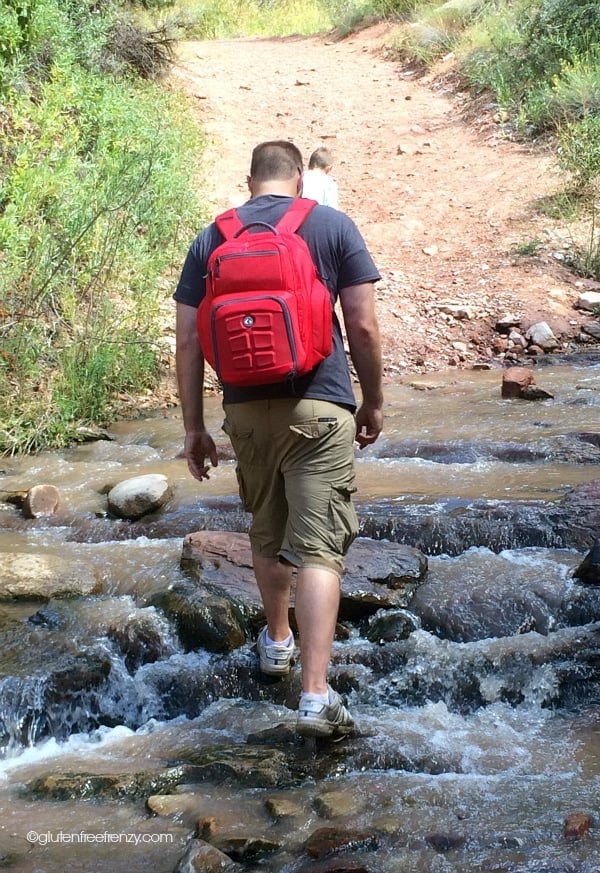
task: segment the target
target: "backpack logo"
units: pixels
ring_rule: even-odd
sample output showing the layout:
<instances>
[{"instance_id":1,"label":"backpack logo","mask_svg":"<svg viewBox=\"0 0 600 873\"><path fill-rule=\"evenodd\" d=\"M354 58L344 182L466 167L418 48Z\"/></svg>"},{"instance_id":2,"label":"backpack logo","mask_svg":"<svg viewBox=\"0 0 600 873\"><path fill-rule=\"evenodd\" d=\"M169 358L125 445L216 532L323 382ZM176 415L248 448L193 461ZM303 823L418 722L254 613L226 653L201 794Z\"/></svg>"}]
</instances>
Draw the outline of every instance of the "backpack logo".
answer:
<instances>
[{"instance_id":1,"label":"backpack logo","mask_svg":"<svg viewBox=\"0 0 600 873\"><path fill-rule=\"evenodd\" d=\"M328 289L320 279L306 243L296 232L317 202L297 197L276 227L258 221L242 225L234 208L215 218L215 223L225 239L210 255L207 267L206 294L198 309L197 326L203 354L223 383L235 386L252 386L286 381L308 373L330 354L332 349L332 301Z\"/></svg>"}]
</instances>

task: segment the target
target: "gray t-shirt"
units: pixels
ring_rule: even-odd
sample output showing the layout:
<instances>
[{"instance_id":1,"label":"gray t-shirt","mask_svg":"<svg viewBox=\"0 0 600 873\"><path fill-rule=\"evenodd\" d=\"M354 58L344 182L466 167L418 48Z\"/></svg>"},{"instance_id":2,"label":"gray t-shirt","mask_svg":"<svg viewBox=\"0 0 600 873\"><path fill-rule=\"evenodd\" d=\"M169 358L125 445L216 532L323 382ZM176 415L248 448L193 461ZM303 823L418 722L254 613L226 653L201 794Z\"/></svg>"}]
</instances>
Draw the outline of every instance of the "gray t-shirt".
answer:
<instances>
[{"instance_id":1,"label":"gray t-shirt","mask_svg":"<svg viewBox=\"0 0 600 873\"><path fill-rule=\"evenodd\" d=\"M353 286L381 279L377 269L354 222L344 213L325 206L315 206L298 231L307 244L321 278L328 288L334 305L342 288L349 295ZM334 312L334 340L332 353L310 373L289 381L253 387L223 386L225 404L260 399L299 397L326 400L352 409L356 408L340 326ZM224 240L214 223L206 227L196 238L189 249L177 287L173 297L178 302L195 307L199 305L205 294L205 281L209 254ZM240 220L245 224L259 220L275 226L294 198L278 195L262 195L248 201L237 209Z\"/></svg>"}]
</instances>

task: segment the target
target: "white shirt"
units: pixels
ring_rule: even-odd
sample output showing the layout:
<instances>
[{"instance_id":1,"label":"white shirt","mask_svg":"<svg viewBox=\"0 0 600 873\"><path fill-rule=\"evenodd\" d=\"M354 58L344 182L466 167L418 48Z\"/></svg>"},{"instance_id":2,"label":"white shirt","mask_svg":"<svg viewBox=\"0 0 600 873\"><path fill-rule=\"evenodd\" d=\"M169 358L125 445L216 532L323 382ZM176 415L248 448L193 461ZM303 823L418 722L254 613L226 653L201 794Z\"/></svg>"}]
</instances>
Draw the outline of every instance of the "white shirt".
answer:
<instances>
[{"instance_id":1,"label":"white shirt","mask_svg":"<svg viewBox=\"0 0 600 873\"><path fill-rule=\"evenodd\" d=\"M317 169L309 169L304 172L303 177L303 185L302 196L306 198L316 200L319 204L329 206L338 209L338 191L336 182L324 171Z\"/></svg>"}]
</instances>

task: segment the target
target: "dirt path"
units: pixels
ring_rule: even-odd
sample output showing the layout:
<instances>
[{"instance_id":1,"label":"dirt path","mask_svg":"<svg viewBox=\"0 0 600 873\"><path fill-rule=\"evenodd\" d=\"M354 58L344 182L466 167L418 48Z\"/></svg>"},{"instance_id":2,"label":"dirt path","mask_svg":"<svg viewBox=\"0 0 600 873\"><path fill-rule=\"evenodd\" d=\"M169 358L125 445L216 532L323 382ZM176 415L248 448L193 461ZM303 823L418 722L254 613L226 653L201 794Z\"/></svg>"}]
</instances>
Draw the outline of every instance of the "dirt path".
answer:
<instances>
[{"instance_id":1,"label":"dirt path","mask_svg":"<svg viewBox=\"0 0 600 873\"><path fill-rule=\"evenodd\" d=\"M508 312L521 316L525 322L544 318L564 339L577 334L578 313L571 307L578 294L575 280L552 254L561 248L560 231L533 209L535 199L552 191L556 183L550 155L507 141L490 113L469 123L462 118L460 101L431 80L417 78L384 57L389 25L377 25L338 42L319 37L276 40L236 40L184 44L173 80L192 94L209 141L204 182L213 193L211 208L217 210L243 202L247 194L245 182L251 148L263 139L282 138L293 140L307 157L318 144L328 144L335 156L334 175L339 186L341 207L357 222L383 275L377 289L387 375L391 380L404 373L472 365L475 361L494 360L490 352L495 322ZM543 240L542 254L527 259L514 254L515 247L536 239ZM439 310L442 302L460 303L470 317L458 319Z\"/></svg>"}]
</instances>

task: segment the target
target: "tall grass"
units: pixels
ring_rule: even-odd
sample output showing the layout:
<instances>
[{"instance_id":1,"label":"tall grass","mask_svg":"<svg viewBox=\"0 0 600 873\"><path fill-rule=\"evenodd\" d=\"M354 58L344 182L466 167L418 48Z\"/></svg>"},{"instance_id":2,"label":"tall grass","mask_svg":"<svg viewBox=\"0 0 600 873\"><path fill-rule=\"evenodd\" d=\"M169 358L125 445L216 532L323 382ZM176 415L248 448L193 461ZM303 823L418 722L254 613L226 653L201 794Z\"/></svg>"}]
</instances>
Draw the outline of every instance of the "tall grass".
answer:
<instances>
[{"instance_id":1,"label":"tall grass","mask_svg":"<svg viewBox=\"0 0 600 873\"><path fill-rule=\"evenodd\" d=\"M0 452L7 453L62 445L74 436L79 424L106 421L117 393L154 386L158 375L159 339L159 308L167 293L162 275L183 252L184 245L201 218L199 207L191 192L202 143L197 128L188 120L190 107L158 84L141 80L129 64L109 50L111 35L120 21L109 6L104 14L88 4L64 4L59 0L30 0L28 5L12 0L0 16L0 68L4 104L0 109L0 388Z\"/></svg>"}]
</instances>

